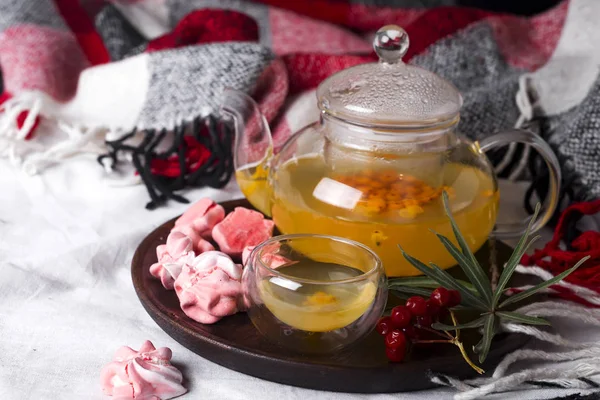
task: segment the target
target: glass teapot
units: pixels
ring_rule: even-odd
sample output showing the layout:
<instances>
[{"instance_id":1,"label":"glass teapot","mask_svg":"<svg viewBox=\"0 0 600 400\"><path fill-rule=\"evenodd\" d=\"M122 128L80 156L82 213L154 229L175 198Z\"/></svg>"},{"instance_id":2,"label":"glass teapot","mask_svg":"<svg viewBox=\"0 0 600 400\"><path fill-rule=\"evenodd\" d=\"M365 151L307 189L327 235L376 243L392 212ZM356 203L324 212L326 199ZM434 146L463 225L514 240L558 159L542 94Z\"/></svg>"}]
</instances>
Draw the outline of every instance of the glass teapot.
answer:
<instances>
[{"instance_id":1,"label":"glass teapot","mask_svg":"<svg viewBox=\"0 0 600 400\"><path fill-rule=\"evenodd\" d=\"M491 234L499 238L521 235L527 221L516 224L498 224L499 190L494 171L484 151L514 142L527 143L544 157L550 172L549 192L544 205L544 214L532 229L537 230L545 224L556 208L560 181L560 166L550 147L535 134L522 130L511 130L474 142L456 133L463 98L453 85L432 72L401 62L409 46L408 34L399 26L389 25L379 29L374 39L374 47L380 62L358 65L336 73L321 83L317 90L320 120L293 134L275 156L269 127L256 102L240 91L226 90L223 111L233 118L236 133L235 160L236 178L242 192L255 207L272 218L283 234L302 233L326 234L348 238L366 244L379 255L388 276L409 276L421 274L403 258L398 248L398 243L413 257L448 269L457 263L439 242L432 230L455 240L451 227L444 213L441 195L444 190L449 194L451 211L472 252L478 250Z\"/></svg>"}]
</instances>

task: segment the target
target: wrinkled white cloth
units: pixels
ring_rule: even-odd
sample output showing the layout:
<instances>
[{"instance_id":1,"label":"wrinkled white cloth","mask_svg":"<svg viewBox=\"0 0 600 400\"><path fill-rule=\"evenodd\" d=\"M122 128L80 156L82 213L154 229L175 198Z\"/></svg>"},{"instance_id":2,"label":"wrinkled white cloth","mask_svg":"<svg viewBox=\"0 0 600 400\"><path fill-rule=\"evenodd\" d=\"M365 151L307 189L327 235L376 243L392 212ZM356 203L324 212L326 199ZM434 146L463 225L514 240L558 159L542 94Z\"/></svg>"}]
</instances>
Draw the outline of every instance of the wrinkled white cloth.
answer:
<instances>
[{"instance_id":1,"label":"wrinkled white cloth","mask_svg":"<svg viewBox=\"0 0 600 400\"><path fill-rule=\"evenodd\" d=\"M101 393L99 377L102 366L109 362L115 350L122 344L138 348L147 338L157 346L167 346L173 350L173 364L182 370L189 392L182 399L224 400L245 399L275 400L312 398L338 400L361 399L451 399L455 391L447 388L411 393L368 395L320 392L272 383L229 370L206 360L183 347L160 329L143 309L134 291L130 276L130 262L138 243L154 228L185 210L187 205L171 202L167 207L148 212L144 207L148 197L143 186L113 187L107 184L103 170L87 157L70 160L37 176L27 176L4 160L0 162L0 399L13 400L29 399L52 400L109 399ZM581 390L547 389L495 395L489 399L541 399L568 395ZM233 181L225 190L195 190L186 194L192 202L207 196L219 201L242 197ZM561 334L580 333L572 322ZM584 334L586 342L593 339L595 331Z\"/></svg>"}]
</instances>

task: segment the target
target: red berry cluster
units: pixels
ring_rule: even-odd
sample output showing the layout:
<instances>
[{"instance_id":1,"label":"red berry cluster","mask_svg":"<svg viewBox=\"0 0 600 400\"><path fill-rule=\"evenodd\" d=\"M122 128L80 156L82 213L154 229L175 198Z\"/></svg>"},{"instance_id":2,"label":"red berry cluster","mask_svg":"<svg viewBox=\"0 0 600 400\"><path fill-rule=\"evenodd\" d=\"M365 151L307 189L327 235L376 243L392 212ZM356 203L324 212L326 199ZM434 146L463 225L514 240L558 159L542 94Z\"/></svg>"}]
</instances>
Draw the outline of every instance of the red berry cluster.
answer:
<instances>
[{"instance_id":1,"label":"red berry cluster","mask_svg":"<svg viewBox=\"0 0 600 400\"><path fill-rule=\"evenodd\" d=\"M420 296L409 297L404 306L398 306L393 308L390 316L381 318L376 326L377 332L385 337L386 354L389 360L393 362L400 362L404 359L407 349L407 340L411 342L416 342L424 334L423 330L431 327L432 323L441 319L447 314L448 308L457 306L461 301L461 297L459 292L455 290L450 290L440 287L432 292L429 299L427 300Z\"/></svg>"}]
</instances>

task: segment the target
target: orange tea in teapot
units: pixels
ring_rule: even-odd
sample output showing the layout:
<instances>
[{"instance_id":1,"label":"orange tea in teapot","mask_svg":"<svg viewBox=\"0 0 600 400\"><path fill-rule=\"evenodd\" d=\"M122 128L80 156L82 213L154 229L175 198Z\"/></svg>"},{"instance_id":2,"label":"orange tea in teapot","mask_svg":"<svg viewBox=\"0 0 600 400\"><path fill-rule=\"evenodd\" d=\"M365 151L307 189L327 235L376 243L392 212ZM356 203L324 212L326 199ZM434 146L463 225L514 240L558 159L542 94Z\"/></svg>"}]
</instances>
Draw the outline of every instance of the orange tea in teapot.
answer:
<instances>
[{"instance_id":1,"label":"orange tea in teapot","mask_svg":"<svg viewBox=\"0 0 600 400\"><path fill-rule=\"evenodd\" d=\"M402 246L411 256L432 262L443 268L451 267L456 263L431 231L431 229L453 239L451 227L443 209L441 194L444 189L448 192L454 218L473 250L478 249L486 240L495 223L498 207L499 195L492 177L475 167L461 164L445 164L442 185L437 187L427 182L427 178L417 177L388 168L329 173L322 156L314 155L288 161L277 169L277 189L271 195L264 177L259 176L261 168L253 168L253 176L247 171L238 171L238 181L243 192L253 204L264 206L265 199L270 199L272 215L281 233L319 233L343 237L363 243L375 251L381 259L388 276L405 276L421 274L401 256L398 245ZM242 174L256 179L240 179Z\"/></svg>"}]
</instances>

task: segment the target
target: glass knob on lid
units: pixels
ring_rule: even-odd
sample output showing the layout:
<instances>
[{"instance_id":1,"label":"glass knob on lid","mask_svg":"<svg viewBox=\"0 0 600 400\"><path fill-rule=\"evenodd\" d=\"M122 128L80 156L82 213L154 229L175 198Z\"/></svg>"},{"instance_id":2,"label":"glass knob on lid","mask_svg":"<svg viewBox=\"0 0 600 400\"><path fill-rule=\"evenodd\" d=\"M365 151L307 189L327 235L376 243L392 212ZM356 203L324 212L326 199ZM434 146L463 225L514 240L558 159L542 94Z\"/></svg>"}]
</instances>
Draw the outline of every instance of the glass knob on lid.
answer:
<instances>
[{"instance_id":1,"label":"glass knob on lid","mask_svg":"<svg viewBox=\"0 0 600 400\"><path fill-rule=\"evenodd\" d=\"M341 71L331 76L321 83L317 91L318 105L322 112L350 123L365 126L381 127L387 129L420 128L450 125L458 122L458 114L462 104L462 98L458 90L449 82L432 72L416 66L405 64L402 60L409 47L409 36L401 27L394 25L387 25L378 30L373 41L374 50L379 57L379 62L358 65Z\"/></svg>"},{"instance_id":2,"label":"glass knob on lid","mask_svg":"<svg viewBox=\"0 0 600 400\"><path fill-rule=\"evenodd\" d=\"M378 30L375 36L373 43L374 50L383 62L390 64L396 63L402 59L408 50L409 44L409 39L407 33L401 28L395 25L387 25Z\"/></svg>"}]
</instances>

